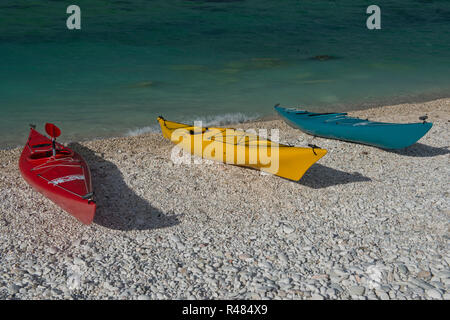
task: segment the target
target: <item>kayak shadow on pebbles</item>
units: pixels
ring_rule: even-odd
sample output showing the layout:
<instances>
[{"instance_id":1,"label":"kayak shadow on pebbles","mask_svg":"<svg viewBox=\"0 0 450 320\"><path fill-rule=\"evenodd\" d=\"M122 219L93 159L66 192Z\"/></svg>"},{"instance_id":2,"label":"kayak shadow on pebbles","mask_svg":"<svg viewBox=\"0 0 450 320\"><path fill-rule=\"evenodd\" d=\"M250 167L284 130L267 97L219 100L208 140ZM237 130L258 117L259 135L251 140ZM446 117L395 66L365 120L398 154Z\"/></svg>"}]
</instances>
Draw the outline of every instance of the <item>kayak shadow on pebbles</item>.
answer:
<instances>
[{"instance_id":1,"label":"kayak shadow on pebbles","mask_svg":"<svg viewBox=\"0 0 450 320\"><path fill-rule=\"evenodd\" d=\"M97 153L90 149L78 143L72 143L68 146L83 156L90 167L95 200L97 204L97 210L93 222L106 228L117 230L144 230L170 227L179 224L178 215L168 216L159 210L153 207L147 200L142 198L131 189L129 187L124 180L123 174L115 164L105 159Z\"/></svg>"},{"instance_id":2,"label":"kayak shadow on pebbles","mask_svg":"<svg viewBox=\"0 0 450 320\"><path fill-rule=\"evenodd\" d=\"M415 143L415 144L406 148L398 150L389 150L381 149L388 152L394 153L405 156L416 157L432 157L441 155L445 155L450 153L449 146L445 147L436 147L430 146L420 143Z\"/></svg>"},{"instance_id":3,"label":"kayak shadow on pebbles","mask_svg":"<svg viewBox=\"0 0 450 320\"><path fill-rule=\"evenodd\" d=\"M305 186L316 189L325 188L336 185L359 182L364 182L373 181L368 177L364 176L357 172L349 173L324 166L320 164L316 163L305 173L298 183Z\"/></svg>"}]
</instances>

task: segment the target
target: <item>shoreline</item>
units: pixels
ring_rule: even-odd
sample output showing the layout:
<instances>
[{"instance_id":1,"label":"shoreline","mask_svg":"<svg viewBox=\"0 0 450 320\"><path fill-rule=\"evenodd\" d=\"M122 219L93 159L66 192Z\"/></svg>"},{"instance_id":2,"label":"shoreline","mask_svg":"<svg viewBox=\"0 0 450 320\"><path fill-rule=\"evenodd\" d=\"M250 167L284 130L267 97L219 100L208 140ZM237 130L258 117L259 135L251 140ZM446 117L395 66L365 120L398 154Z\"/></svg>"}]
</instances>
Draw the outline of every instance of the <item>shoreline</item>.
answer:
<instances>
[{"instance_id":1,"label":"shoreline","mask_svg":"<svg viewBox=\"0 0 450 320\"><path fill-rule=\"evenodd\" d=\"M431 103L445 103L445 101L450 100L450 96L446 98L440 98L429 100L406 103L382 105L382 104L375 106L366 108L356 109L351 108L346 111L339 111L342 112L348 112L350 116L360 117L367 116L376 117L381 113L376 110L387 108L397 108L401 112L403 107L407 109L412 107L416 109L421 106L430 104ZM149 125L148 128L153 128L157 131L154 133L152 129L148 132L136 134L129 134L132 132L139 131L146 128L140 128L130 129L121 135L115 135L104 137L79 139L74 141L83 142L103 140L131 137L147 135L148 134L159 134L159 128L156 122L154 125ZM215 124L210 126L224 127L231 126L238 126L241 124L255 123L278 120L279 116L273 110L273 114L262 116L258 118L236 123L230 123L223 125ZM0 150L11 150L24 147L20 145L7 147L0 147ZM409 118L411 122L419 122L418 119ZM283 106L287 108L292 106ZM405 117L399 116L401 118Z\"/></svg>"},{"instance_id":2,"label":"shoreline","mask_svg":"<svg viewBox=\"0 0 450 320\"><path fill-rule=\"evenodd\" d=\"M0 299L308 299L401 300L412 299L450 299L450 255L448 251L448 219L450 215L449 175L450 98L423 103L405 104L349 112L351 116L368 117L374 120L398 122L417 121L426 112L434 126L417 144L402 150L388 151L368 146L310 136L290 127L280 119L239 123L238 128L279 129L281 143L304 146L312 142L328 150L328 154L315 163L298 182L262 174L258 171L216 162L199 165L173 164L170 159L173 144L158 133L75 142L69 145L84 157L90 166L98 208L93 224L86 227L29 186L19 174L18 161L22 147L0 151L0 283Z\"/></svg>"}]
</instances>

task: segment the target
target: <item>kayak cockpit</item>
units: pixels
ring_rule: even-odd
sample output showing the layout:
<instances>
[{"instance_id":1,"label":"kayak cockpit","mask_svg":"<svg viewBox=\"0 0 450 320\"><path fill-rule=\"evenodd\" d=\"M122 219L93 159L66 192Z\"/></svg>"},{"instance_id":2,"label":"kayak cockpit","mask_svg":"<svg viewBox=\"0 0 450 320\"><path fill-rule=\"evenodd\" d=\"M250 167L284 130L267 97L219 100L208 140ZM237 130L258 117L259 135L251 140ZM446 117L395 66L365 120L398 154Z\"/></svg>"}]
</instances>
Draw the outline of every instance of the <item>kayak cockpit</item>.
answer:
<instances>
[{"instance_id":1,"label":"kayak cockpit","mask_svg":"<svg viewBox=\"0 0 450 320\"><path fill-rule=\"evenodd\" d=\"M60 150L56 150L56 154L57 155L53 156L53 151L51 150L32 152L27 158L28 161L32 161L32 162L41 160L58 159L65 158L69 157L69 158L74 156L74 152L71 150L64 149Z\"/></svg>"}]
</instances>

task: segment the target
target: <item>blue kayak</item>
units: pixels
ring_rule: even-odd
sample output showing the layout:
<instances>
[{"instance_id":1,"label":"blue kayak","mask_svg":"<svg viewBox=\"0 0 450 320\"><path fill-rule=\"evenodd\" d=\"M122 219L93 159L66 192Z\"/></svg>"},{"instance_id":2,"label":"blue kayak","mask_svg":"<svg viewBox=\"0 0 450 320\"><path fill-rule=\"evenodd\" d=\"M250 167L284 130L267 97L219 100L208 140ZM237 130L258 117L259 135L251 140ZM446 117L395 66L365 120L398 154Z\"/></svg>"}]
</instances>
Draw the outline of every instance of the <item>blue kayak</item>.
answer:
<instances>
[{"instance_id":1,"label":"blue kayak","mask_svg":"<svg viewBox=\"0 0 450 320\"><path fill-rule=\"evenodd\" d=\"M415 143L427 133L433 124L425 121L426 117L422 118L423 123L411 123L403 124L376 122L347 116L347 113L314 113L306 111L289 109L275 106L275 110L281 115L288 124L309 134L320 137L336 139L370 145L386 149L398 149L407 147Z\"/></svg>"}]
</instances>

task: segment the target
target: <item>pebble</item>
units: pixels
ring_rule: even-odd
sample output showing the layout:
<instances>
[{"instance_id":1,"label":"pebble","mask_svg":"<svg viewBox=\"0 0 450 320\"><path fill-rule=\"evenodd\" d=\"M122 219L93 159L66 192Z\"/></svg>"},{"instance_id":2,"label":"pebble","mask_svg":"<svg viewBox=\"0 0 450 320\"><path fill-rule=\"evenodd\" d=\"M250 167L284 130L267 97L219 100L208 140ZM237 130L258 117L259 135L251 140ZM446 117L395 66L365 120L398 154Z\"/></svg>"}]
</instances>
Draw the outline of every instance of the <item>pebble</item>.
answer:
<instances>
[{"instance_id":1,"label":"pebble","mask_svg":"<svg viewBox=\"0 0 450 320\"><path fill-rule=\"evenodd\" d=\"M442 271L440 271L436 273L436 277L437 276L441 278L450 278L450 271L444 270Z\"/></svg>"},{"instance_id":2,"label":"pebble","mask_svg":"<svg viewBox=\"0 0 450 320\"><path fill-rule=\"evenodd\" d=\"M52 247L48 247L47 250L48 253L53 255L57 253L58 251L58 249L54 246L50 246Z\"/></svg>"},{"instance_id":3,"label":"pebble","mask_svg":"<svg viewBox=\"0 0 450 320\"><path fill-rule=\"evenodd\" d=\"M411 283L411 284L419 287L425 290L429 289L433 289L434 287L428 283L420 279L410 278L409 283Z\"/></svg>"},{"instance_id":4,"label":"pebble","mask_svg":"<svg viewBox=\"0 0 450 320\"><path fill-rule=\"evenodd\" d=\"M290 284L286 283L283 283L279 284L279 286L281 289L286 291L287 290L291 289L293 286Z\"/></svg>"},{"instance_id":5,"label":"pebble","mask_svg":"<svg viewBox=\"0 0 450 320\"><path fill-rule=\"evenodd\" d=\"M431 285L435 287L436 288L444 290L446 289L446 286L442 283L438 281L431 281L430 284Z\"/></svg>"},{"instance_id":6,"label":"pebble","mask_svg":"<svg viewBox=\"0 0 450 320\"><path fill-rule=\"evenodd\" d=\"M237 257L240 259L246 261L250 261L254 259L250 256L251 255L246 254L241 254Z\"/></svg>"},{"instance_id":7,"label":"pebble","mask_svg":"<svg viewBox=\"0 0 450 320\"><path fill-rule=\"evenodd\" d=\"M336 295L338 291L336 289L332 288L327 288L329 289L326 289L325 293L329 296L334 296Z\"/></svg>"},{"instance_id":8,"label":"pebble","mask_svg":"<svg viewBox=\"0 0 450 320\"><path fill-rule=\"evenodd\" d=\"M231 272L235 273L239 271L239 269L235 267L231 266L224 266L222 269L226 272Z\"/></svg>"},{"instance_id":9,"label":"pebble","mask_svg":"<svg viewBox=\"0 0 450 320\"><path fill-rule=\"evenodd\" d=\"M348 290L351 295L361 296L364 295L365 289L365 287L361 286L351 286Z\"/></svg>"},{"instance_id":10,"label":"pebble","mask_svg":"<svg viewBox=\"0 0 450 320\"><path fill-rule=\"evenodd\" d=\"M260 300L261 298L261 296L257 293L252 293L250 297L252 300Z\"/></svg>"},{"instance_id":11,"label":"pebble","mask_svg":"<svg viewBox=\"0 0 450 320\"><path fill-rule=\"evenodd\" d=\"M287 254L281 253L278 254L278 258L280 262L280 263L285 264L289 263L288 262L288 257L285 255Z\"/></svg>"},{"instance_id":12,"label":"pebble","mask_svg":"<svg viewBox=\"0 0 450 320\"><path fill-rule=\"evenodd\" d=\"M77 257L75 257L73 263L78 266L84 267L86 265L85 261Z\"/></svg>"},{"instance_id":13,"label":"pebble","mask_svg":"<svg viewBox=\"0 0 450 320\"><path fill-rule=\"evenodd\" d=\"M331 283L329 286L331 287L329 288L332 288L338 291L338 292L342 292L343 290L343 289L340 285L335 283Z\"/></svg>"},{"instance_id":14,"label":"pebble","mask_svg":"<svg viewBox=\"0 0 450 320\"><path fill-rule=\"evenodd\" d=\"M19 292L20 288L19 286L15 284L11 284L8 288L8 289L11 294L15 294Z\"/></svg>"},{"instance_id":15,"label":"pebble","mask_svg":"<svg viewBox=\"0 0 450 320\"><path fill-rule=\"evenodd\" d=\"M169 236L169 239L173 242L177 243L181 243L181 240L179 236L174 234L173 234Z\"/></svg>"},{"instance_id":16,"label":"pebble","mask_svg":"<svg viewBox=\"0 0 450 320\"><path fill-rule=\"evenodd\" d=\"M262 262L261 262L257 265L260 267L266 269L271 269L273 268L271 263L264 261Z\"/></svg>"},{"instance_id":17,"label":"pebble","mask_svg":"<svg viewBox=\"0 0 450 320\"><path fill-rule=\"evenodd\" d=\"M53 295L60 296L58 295L62 295L65 293L59 289L55 288L54 287L51 291Z\"/></svg>"},{"instance_id":18,"label":"pebble","mask_svg":"<svg viewBox=\"0 0 450 320\"><path fill-rule=\"evenodd\" d=\"M280 284L289 284L293 281L291 280L293 279L286 277L281 279L277 282Z\"/></svg>"},{"instance_id":19,"label":"pebble","mask_svg":"<svg viewBox=\"0 0 450 320\"><path fill-rule=\"evenodd\" d=\"M196 267L190 267L189 270L194 273L202 274L203 272L200 268Z\"/></svg>"},{"instance_id":20,"label":"pebble","mask_svg":"<svg viewBox=\"0 0 450 320\"><path fill-rule=\"evenodd\" d=\"M67 278L67 288L70 290L78 289L79 288L81 284L81 280L79 275L77 274L73 274Z\"/></svg>"},{"instance_id":21,"label":"pebble","mask_svg":"<svg viewBox=\"0 0 450 320\"><path fill-rule=\"evenodd\" d=\"M419 278L425 280L430 280L432 275L431 274L430 272L426 271L421 271L417 274L417 278Z\"/></svg>"},{"instance_id":22,"label":"pebble","mask_svg":"<svg viewBox=\"0 0 450 320\"><path fill-rule=\"evenodd\" d=\"M333 269L333 271L332 272L338 276L343 277L347 277L348 275L349 274L345 271L341 269Z\"/></svg>"},{"instance_id":23,"label":"pebble","mask_svg":"<svg viewBox=\"0 0 450 320\"><path fill-rule=\"evenodd\" d=\"M389 295L383 290L378 290L380 289L376 290L376 295L382 300L389 300Z\"/></svg>"},{"instance_id":24,"label":"pebble","mask_svg":"<svg viewBox=\"0 0 450 320\"><path fill-rule=\"evenodd\" d=\"M426 294L430 297L434 299L442 299L442 294L436 289L428 289L427 291L426 289Z\"/></svg>"},{"instance_id":25,"label":"pebble","mask_svg":"<svg viewBox=\"0 0 450 320\"><path fill-rule=\"evenodd\" d=\"M141 242L145 240L147 238L145 234L141 233L137 235L136 238L137 241Z\"/></svg>"},{"instance_id":26,"label":"pebble","mask_svg":"<svg viewBox=\"0 0 450 320\"><path fill-rule=\"evenodd\" d=\"M406 266L402 264L398 266L398 268L399 272L406 275L407 273L408 275L408 270Z\"/></svg>"},{"instance_id":27,"label":"pebble","mask_svg":"<svg viewBox=\"0 0 450 320\"><path fill-rule=\"evenodd\" d=\"M295 230L295 228L287 225L284 225L283 228L284 233L289 234L293 233Z\"/></svg>"},{"instance_id":28,"label":"pebble","mask_svg":"<svg viewBox=\"0 0 450 320\"><path fill-rule=\"evenodd\" d=\"M160 292L157 292L156 295L157 299L163 300L161 299L167 299L167 297L165 296L166 295Z\"/></svg>"},{"instance_id":29,"label":"pebble","mask_svg":"<svg viewBox=\"0 0 450 320\"><path fill-rule=\"evenodd\" d=\"M425 290L423 288L414 286L411 288L413 289L411 290L420 296L422 296L424 294Z\"/></svg>"}]
</instances>

